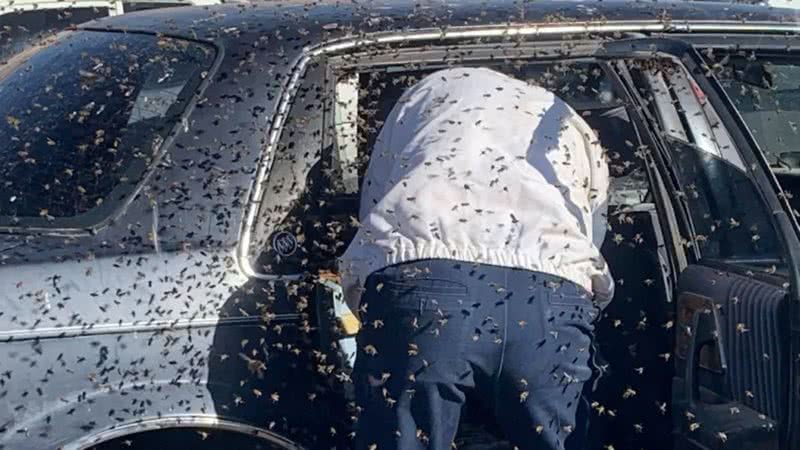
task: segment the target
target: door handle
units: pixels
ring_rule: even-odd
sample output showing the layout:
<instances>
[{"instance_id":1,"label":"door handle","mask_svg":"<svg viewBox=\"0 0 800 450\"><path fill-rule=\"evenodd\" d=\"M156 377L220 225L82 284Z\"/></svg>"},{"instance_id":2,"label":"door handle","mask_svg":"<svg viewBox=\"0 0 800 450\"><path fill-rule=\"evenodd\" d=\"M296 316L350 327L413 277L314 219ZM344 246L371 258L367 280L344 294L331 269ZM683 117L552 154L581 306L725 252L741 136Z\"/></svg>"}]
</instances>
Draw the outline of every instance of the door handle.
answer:
<instances>
[{"instance_id":1,"label":"door handle","mask_svg":"<svg viewBox=\"0 0 800 450\"><path fill-rule=\"evenodd\" d=\"M718 345L718 336L716 323L713 311L706 309L699 309L694 312L692 319L692 333L690 338L689 349L685 369L685 389L690 407L694 408L699 400L699 389L697 372L699 368L700 355L703 348L709 345Z\"/></svg>"}]
</instances>

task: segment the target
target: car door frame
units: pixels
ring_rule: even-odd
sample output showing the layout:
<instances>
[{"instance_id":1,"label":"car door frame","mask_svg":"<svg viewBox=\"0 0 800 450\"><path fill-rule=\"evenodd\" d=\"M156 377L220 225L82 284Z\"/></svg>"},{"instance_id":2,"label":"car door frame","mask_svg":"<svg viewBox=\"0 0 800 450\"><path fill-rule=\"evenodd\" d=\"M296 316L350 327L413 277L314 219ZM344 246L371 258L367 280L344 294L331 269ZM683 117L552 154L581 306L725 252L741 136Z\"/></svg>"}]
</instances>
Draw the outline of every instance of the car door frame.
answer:
<instances>
[{"instance_id":1,"label":"car door frame","mask_svg":"<svg viewBox=\"0 0 800 450\"><path fill-rule=\"evenodd\" d=\"M791 358L798 351L798 309L800 282L800 245L797 222L791 213L787 213L791 209L776 179L769 169L768 163L753 137L748 131L742 119L720 84L709 71L698 52L687 42L661 38L647 38L634 41L618 41L608 46L608 55L636 53L650 58L659 54L671 57L685 68L703 93L725 127L745 164L745 168L764 204L771 213L772 224L781 242L781 247L787 259L790 296L791 316L790 328L792 337L789 347L790 354L789 379L796 386L792 389L797 396L797 358ZM781 439L783 448L796 448L791 445L796 442L796 401L789 401L787 419ZM675 192L667 193L675 206L684 203ZM662 170L669 171L663 158L661 158ZM702 264L714 267L715 263L705 260ZM683 223L691 234L691 225ZM686 220L685 213L681 219Z\"/></svg>"}]
</instances>

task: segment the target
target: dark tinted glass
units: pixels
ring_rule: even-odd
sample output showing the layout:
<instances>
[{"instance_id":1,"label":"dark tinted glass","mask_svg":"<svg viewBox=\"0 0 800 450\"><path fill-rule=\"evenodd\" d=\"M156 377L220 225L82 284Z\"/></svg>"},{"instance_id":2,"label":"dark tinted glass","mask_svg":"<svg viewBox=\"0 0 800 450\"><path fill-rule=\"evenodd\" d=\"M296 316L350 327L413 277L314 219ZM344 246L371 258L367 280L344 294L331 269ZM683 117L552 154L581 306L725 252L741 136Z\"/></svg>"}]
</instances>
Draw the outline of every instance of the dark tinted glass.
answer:
<instances>
[{"instance_id":1,"label":"dark tinted glass","mask_svg":"<svg viewBox=\"0 0 800 450\"><path fill-rule=\"evenodd\" d=\"M755 59L731 58L729 62L721 67L717 74L724 89L736 107L771 164L778 167L796 168L800 153L800 135L797 130L800 119L800 67L797 60L760 58Z\"/></svg>"},{"instance_id":2,"label":"dark tinted glass","mask_svg":"<svg viewBox=\"0 0 800 450\"><path fill-rule=\"evenodd\" d=\"M175 125L196 87L213 61L213 50L198 44L148 35L81 31L69 33L44 48L30 50L13 58L0 73L0 225L70 226L89 226L103 219L117 205L130 194L156 156L166 136Z\"/></svg>"},{"instance_id":3,"label":"dark tinted glass","mask_svg":"<svg viewBox=\"0 0 800 450\"><path fill-rule=\"evenodd\" d=\"M792 58L754 54L747 57L732 57L726 54L721 54L711 60L719 68L717 75L723 87L743 118L749 130L773 169L796 216L800 216L800 131L800 61L796 57Z\"/></svg>"},{"instance_id":4,"label":"dark tinted glass","mask_svg":"<svg viewBox=\"0 0 800 450\"><path fill-rule=\"evenodd\" d=\"M753 263L766 262L772 263L782 258L778 240L759 195L751 181L744 172L719 158L699 150L695 147L677 140L668 139L678 173L685 187L684 194L690 209L699 247L705 257L739 260L747 260Z\"/></svg>"}]
</instances>

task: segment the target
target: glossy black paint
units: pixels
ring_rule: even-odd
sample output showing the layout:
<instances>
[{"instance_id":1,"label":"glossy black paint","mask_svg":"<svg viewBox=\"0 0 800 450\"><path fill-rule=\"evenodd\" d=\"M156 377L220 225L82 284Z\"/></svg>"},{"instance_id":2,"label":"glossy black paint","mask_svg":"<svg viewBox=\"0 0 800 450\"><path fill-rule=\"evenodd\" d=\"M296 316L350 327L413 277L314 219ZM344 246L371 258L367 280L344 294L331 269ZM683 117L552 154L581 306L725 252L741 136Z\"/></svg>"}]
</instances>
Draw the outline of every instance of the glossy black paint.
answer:
<instances>
[{"instance_id":1,"label":"glossy black paint","mask_svg":"<svg viewBox=\"0 0 800 450\"><path fill-rule=\"evenodd\" d=\"M160 9L95 21L81 27L118 32L162 33L215 43L222 55L191 112L175 133L174 140L133 201L111 222L96 229L38 233L19 232L0 234L0 449L53 449L119 425L157 416L214 415L257 426L293 438L310 448L347 448L350 419L344 395L322 372L311 315L301 305L311 295L296 284L264 281L245 276L236 258L241 223L255 172L265 147L277 101L284 88L292 66L306 46L360 34L398 30L528 22L560 22L594 20L699 21L709 20L791 22L797 20L791 11L725 4L610 2L588 4L569 2L538 3L468 1L445 5L440 3L372 2L364 6L326 2L308 5L292 1L270 4Z\"/></svg>"}]
</instances>

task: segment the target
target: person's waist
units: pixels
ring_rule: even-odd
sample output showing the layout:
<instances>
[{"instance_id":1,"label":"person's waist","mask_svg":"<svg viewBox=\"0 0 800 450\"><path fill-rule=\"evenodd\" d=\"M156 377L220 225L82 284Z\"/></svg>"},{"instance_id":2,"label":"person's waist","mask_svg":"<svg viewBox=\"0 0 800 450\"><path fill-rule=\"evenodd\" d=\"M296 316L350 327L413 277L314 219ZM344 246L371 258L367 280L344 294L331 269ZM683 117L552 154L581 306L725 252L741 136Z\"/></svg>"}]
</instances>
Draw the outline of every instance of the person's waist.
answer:
<instances>
[{"instance_id":1,"label":"person's waist","mask_svg":"<svg viewBox=\"0 0 800 450\"><path fill-rule=\"evenodd\" d=\"M527 279L548 287L559 286L566 295L586 295L592 293L582 286L561 275L538 270L498 265L490 263L441 258L432 258L428 259L416 259L385 266L369 275L388 276L393 279L407 279L411 280L419 278L440 279L447 279L453 276L454 270L460 273L464 273L471 277L479 277L487 283L514 283L514 279Z\"/></svg>"},{"instance_id":2,"label":"person's waist","mask_svg":"<svg viewBox=\"0 0 800 450\"><path fill-rule=\"evenodd\" d=\"M592 292L592 276L600 272L588 258L574 258L579 261L558 261L508 248L484 248L478 245L466 244L455 245L440 241L433 242L423 241L398 240L389 242L366 244L359 249L348 249L341 262L363 281L371 273L395 265L414 261L418 261L431 272L439 268L443 270L454 261L459 261L465 264L482 264L504 268L512 268L537 272L568 280L578 285L590 293Z\"/></svg>"}]
</instances>

